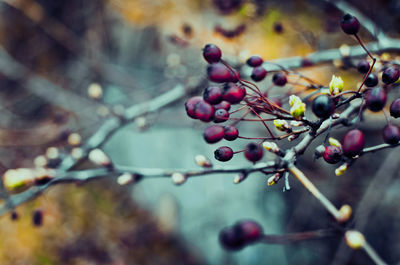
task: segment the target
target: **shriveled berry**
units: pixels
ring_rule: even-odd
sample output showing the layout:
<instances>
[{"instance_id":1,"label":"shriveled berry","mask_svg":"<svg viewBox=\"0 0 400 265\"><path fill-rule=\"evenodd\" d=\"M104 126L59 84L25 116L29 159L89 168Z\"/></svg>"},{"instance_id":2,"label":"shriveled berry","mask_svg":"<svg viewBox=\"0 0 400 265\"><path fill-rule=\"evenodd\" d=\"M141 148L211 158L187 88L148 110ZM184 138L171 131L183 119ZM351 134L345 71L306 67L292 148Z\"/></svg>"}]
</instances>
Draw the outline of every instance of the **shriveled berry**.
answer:
<instances>
[{"instance_id":1,"label":"shriveled berry","mask_svg":"<svg viewBox=\"0 0 400 265\"><path fill-rule=\"evenodd\" d=\"M253 67L257 67L261 65L263 63L263 59L259 56L256 55L252 56L245 62L250 66Z\"/></svg>"},{"instance_id":2,"label":"shriveled berry","mask_svg":"<svg viewBox=\"0 0 400 265\"><path fill-rule=\"evenodd\" d=\"M375 87L368 91L367 92L365 97L366 103L367 108L372 111L375 112L379 111L383 109L386 103L387 98L386 93L383 88L379 87Z\"/></svg>"},{"instance_id":3,"label":"shriveled berry","mask_svg":"<svg viewBox=\"0 0 400 265\"><path fill-rule=\"evenodd\" d=\"M214 151L214 155L215 159L224 162L229 161L233 156L233 151L230 147L226 146L221 146L223 147L220 147Z\"/></svg>"},{"instance_id":4,"label":"shriveled berry","mask_svg":"<svg viewBox=\"0 0 400 265\"><path fill-rule=\"evenodd\" d=\"M395 82L399 79L400 74L400 70L399 69L392 66L385 69L382 74L382 81L386 84L391 84Z\"/></svg>"},{"instance_id":5,"label":"shriveled berry","mask_svg":"<svg viewBox=\"0 0 400 265\"><path fill-rule=\"evenodd\" d=\"M343 153L340 147L334 146L329 146L325 147L325 150L323 154L323 157L326 162L331 164L335 164L341 161Z\"/></svg>"},{"instance_id":6,"label":"shriveled berry","mask_svg":"<svg viewBox=\"0 0 400 265\"><path fill-rule=\"evenodd\" d=\"M219 123L227 121L229 118L229 112L223 109L219 109L215 111L214 116L214 121L215 123Z\"/></svg>"},{"instance_id":7,"label":"shriveled berry","mask_svg":"<svg viewBox=\"0 0 400 265\"><path fill-rule=\"evenodd\" d=\"M219 109L224 109L228 111L230 110L231 105L230 103L226 101L223 101L218 104L214 105L214 107L216 110Z\"/></svg>"},{"instance_id":8,"label":"shriveled berry","mask_svg":"<svg viewBox=\"0 0 400 265\"><path fill-rule=\"evenodd\" d=\"M343 31L347 34L353 35L358 33L360 26L360 24L357 18L349 14L346 14L341 18L340 25Z\"/></svg>"},{"instance_id":9,"label":"shriveled berry","mask_svg":"<svg viewBox=\"0 0 400 265\"><path fill-rule=\"evenodd\" d=\"M217 104L221 102L223 98L223 92L221 87L215 86L210 86L205 89L203 93L203 99L207 102L211 104Z\"/></svg>"},{"instance_id":10,"label":"shriveled berry","mask_svg":"<svg viewBox=\"0 0 400 265\"><path fill-rule=\"evenodd\" d=\"M201 96L194 96L196 97L189 98L185 103L185 107L187 114L190 118L197 119L196 115L195 114L195 108L196 104L203 100Z\"/></svg>"},{"instance_id":11,"label":"shriveled berry","mask_svg":"<svg viewBox=\"0 0 400 265\"><path fill-rule=\"evenodd\" d=\"M195 105L194 112L194 114L196 118L202 120L200 121L208 122L212 120L215 112L214 107L208 103L202 100Z\"/></svg>"},{"instance_id":12,"label":"shriveled berry","mask_svg":"<svg viewBox=\"0 0 400 265\"><path fill-rule=\"evenodd\" d=\"M227 141L232 141L238 138L239 134L238 129L235 127L230 125L226 125L224 128L225 132L224 139L229 140Z\"/></svg>"},{"instance_id":13,"label":"shriveled berry","mask_svg":"<svg viewBox=\"0 0 400 265\"><path fill-rule=\"evenodd\" d=\"M281 72L279 72L274 74L272 80L275 85L280 86L284 86L287 82L287 78L285 74Z\"/></svg>"},{"instance_id":14,"label":"shriveled berry","mask_svg":"<svg viewBox=\"0 0 400 265\"><path fill-rule=\"evenodd\" d=\"M243 239L241 236L240 231L236 231L238 230L234 227L230 226L225 228L220 231L219 236L219 241L222 246L223 247L228 250L239 250L243 248L245 244Z\"/></svg>"},{"instance_id":15,"label":"shriveled berry","mask_svg":"<svg viewBox=\"0 0 400 265\"><path fill-rule=\"evenodd\" d=\"M262 80L266 77L267 73L267 72L262 66L258 66L258 67L253 68L251 75L251 77L254 81L258 82Z\"/></svg>"},{"instance_id":16,"label":"shriveled berry","mask_svg":"<svg viewBox=\"0 0 400 265\"><path fill-rule=\"evenodd\" d=\"M260 224L252 220L244 220L237 222L234 226L235 229L237 229L240 236L243 240L245 244L252 243L262 238L263 236L263 229Z\"/></svg>"},{"instance_id":17,"label":"shriveled berry","mask_svg":"<svg viewBox=\"0 0 400 265\"><path fill-rule=\"evenodd\" d=\"M366 60L362 60L357 64L357 68L358 72L363 73L364 73L364 74L368 72L370 68L370 65L368 61Z\"/></svg>"},{"instance_id":18,"label":"shriveled berry","mask_svg":"<svg viewBox=\"0 0 400 265\"><path fill-rule=\"evenodd\" d=\"M260 160L263 156L263 149L258 144L254 143L249 143L245 148L244 153L244 157L245 155L246 159L252 162L256 162Z\"/></svg>"},{"instance_id":19,"label":"shriveled berry","mask_svg":"<svg viewBox=\"0 0 400 265\"><path fill-rule=\"evenodd\" d=\"M394 125L390 124L389 124L385 126L383 130L383 138L385 143L392 144L397 144L400 140L400 131L398 127Z\"/></svg>"},{"instance_id":20,"label":"shriveled berry","mask_svg":"<svg viewBox=\"0 0 400 265\"><path fill-rule=\"evenodd\" d=\"M207 74L210 81L218 83L231 82L237 82L239 74L238 75L237 71L232 72L228 67L221 63L211 63L207 68Z\"/></svg>"},{"instance_id":21,"label":"shriveled berry","mask_svg":"<svg viewBox=\"0 0 400 265\"><path fill-rule=\"evenodd\" d=\"M331 97L330 97L326 95L320 95L313 100L312 105L312 110L313 112L317 117L325 119L330 117L332 115L335 110L335 106L334 102Z\"/></svg>"},{"instance_id":22,"label":"shriveled berry","mask_svg":"<svg viewBox=\"0 0 400 265\"><path fill-rule=\"evenodd\" d=\"M365 85L368 87L373 87L377 85L379 81L377 76L375 75L377 74L371 73L370 73L366 79L365 81Z\"/></svg>"},{"instance_id":23,"label":"shriveled berry","mask_svg":"<svg viewBox=\"0 0 400 265\"><path fill-rule=\"evenodd\" d=\"M390 115L395 118L396 118L400 117L400 98L397 98L397 99L393 101L390 107Z\"/></svg>"},{"instance_id":24,"label":"shriveled berry","mask_svg":"<svg viewBox=\"0 0 400 265\"><path fill-rule=\"evenodd\" d=\"M209 63L215 63L220 61L222 55L221 51L218 46L217 46L214 44L208 44L204 47L203 52L203 56L205 60Z\"/></svg>"},{"instance_id":25,"label":"shriveled berry","mask_svg":"<svg viewBox=\"0 0 400 265\"><path fill-rule=\"evenodd\" d=\"M32 219L32 223L36 226L41 226L43 222L43 214L42 210L38 209L33 212Z\"/></svg>"},{"instance_id":26,"label":"shriveled berry","mask_svg":"<svg viewBox=\"0 0 400 265\"><path fill-rule=\"evenodd\" d=\"M245 97L246 93L246 92L245 88L235 84L236 83L228 83L224 85L223 90L223 99L231 104L235 104L238 103Z\"/></svg>"},{"instance_id":27,"label":"shriveled berry","mask_svg":"<svg viewBox=\"0 0 400 265\"><path fill-rule=\"evenodd\" d=\"M204 132L203 135L204 138L207 143L215 143L219 141L224 138L224 127L219 125L213 125L208 127L207 127Z\"/></svg>"},{"instance_id":28,"label":"shriveled berry","mask_svg":"<svg viewBox=\"0 0 400 265\"><path fill-rule=\"evenodd\" d=\"M363 132L357 129L352 129L346 133L342 140L342 149L344 154L349 157L353 157L359 154L360 154L364 147L365 143L365 138Z\"/></svg>"}]
</instances>

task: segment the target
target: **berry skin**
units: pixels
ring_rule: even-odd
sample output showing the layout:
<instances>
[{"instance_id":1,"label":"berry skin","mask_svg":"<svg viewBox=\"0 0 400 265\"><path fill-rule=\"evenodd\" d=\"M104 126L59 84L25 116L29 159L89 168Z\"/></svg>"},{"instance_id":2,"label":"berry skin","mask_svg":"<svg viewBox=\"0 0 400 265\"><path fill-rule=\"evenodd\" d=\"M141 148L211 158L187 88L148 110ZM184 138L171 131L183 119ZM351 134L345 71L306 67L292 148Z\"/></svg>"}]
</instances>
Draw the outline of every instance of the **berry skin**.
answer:
<instances>
[{"instance_id":1,"label":"berry skin","mask_svg":"<svg viewBox=\"0 0 400 265\"><path fill-rule=\"evenodd\" d=\"M225 126L224 129L225 133L224 138L225 140L232 141L238 138L239 134L238 129L236 127L229 125Z\"/></svg>"},{"instance_id":2,"label":"berry skin","mask_svg":"<svg viewBox=\"0 0 400 265\"><path fill-rule=\"evenodd\" d=\"M368 87L373 87L377 85L379 81L378 82L378 78L374 73L370 73L366 79L365 81L365 85Z\"/></svg>"},{"instance_id":3,"label":"berry skin","mask_svg":"<svg viewBox=\"0 0 400 265\"><path fill-rule=\"evenodd\" d=\"M224 110L229 111L231 106L231 104L230 103L226 101L223 101L218 104L214 105L214 107L216 110L219 109L226 109Z\"/></svg>"},{"instance_id":4,"label":"berry skin","mask_svg":"<svg viewBox=\"0 0 400 265\"><path fill-rule=\"evenodd\" d=\"M379 111L383 109L386 103L387 98L386 93L383 88L379 87L377 87L367 91L365 98L367 108L372 111L375 112Z\"/></svg>"},{"instance_id":5,"label":"berry skin","mask_svg":"<svg viewBox=\"0 0 400 265\"><path fill-rule=\"evenodd\" d=\"M214 116L214 121L215 123L219 123L227 121L229 118L229 112L223 109L219 109L215 111Z\"/></svg>"},{"instance_id":6,"label":"berry skin","mask_svg":"<svg viewBox=\"0 0 400 265\"><path fill-rule=\"evenodd\" d=\"M244 154L245 158L251 162L256 162L260 160L263 156L263 150L258 144L254 143L250 143L245 147Z\"/></svg>"},{"instance_id":7,"label":"berry skin","mask_svg":"<svg viewBox=\"0 0 400 265\"><path fill-rule=\"evenodd\" d=\"M326 162L331 164L335 164L341 161L343 153L342 152L341 148L340 148L336 146L328 146L324 148L326 149L325 150L323 154L323 157Z\"/></svg>"},{"instance_id":8,"label":"berry skin","mask_svg":"<svg viewBox=\"0 0 400 265\"><path fill-rule=\"evenodd\" d=\"M390 124L387 124L383 130L383 138L385 143L392 144L397 144L400 140L400 131L398 127L394 125Z\"/></svg>"},{"instance_id":9,"label":"berry skin","mask_svg":"<svg viewBox=\"0 0 400 265\"><path fill-rule=\"evenodd\" d=\"M214 113L215 111L213 106L206 102L202 100L195 105L194 112L194 114L197 119L199 119L204 122L209 122L213 119Z\"/></svg>"},{"instance_id":10,"label":"berry skin","mask_svg":"<svg viewBox=\"0 0 400 265\"><path fill-rule=\"evenodd\" d=\"M389 67L385 69L382 74L382 81L386 84L391 84L395 82L399 79L400 74L400 70L394 67Z\"/></svg>"},{"instance_id":11,"label":"berry skin","mask_svg":"<svg viewBox=\"0 0 400 265\"><path fill-rule=\"evenodd\" d=\"M280 72L279 72L275 74L274 73L272 80L275 85L280 86L284 86L287 82L287 78L285 74Z\"/></svg>"},{"instance_id":12,"label":"berry skin","mask_svg":"<svg viewBox=\"0 0 400 265\"><path fill-rule=\"evenodd\" d=\"M238 80L239 75L237 71L232 72L228 67L221 63L211 63L207 68L207 74L210 81L218 83L231 82L237 82Z\"/></svg>"},{"instance_id":13,"label":"berry skin","mask_svg":"<svg viewBox=\"0 0 400 265\"><path fill-rule=\"evenodd\" d=\"M333 113L335 110L335 106L334 102L329 96L325 95L320 95L313 100L312 105L312 110L313 112L317 117L325 119L330 117Z\"/></svg>"},{"instance_id":14,"label":"berry skin","mask_svg":"<svg viewBox=\"0 0 400 265\"><path fill-rule=\"evenodd\" d=\"M224 138L224 127L219 125L213 125L206 128L203 134L203 136L206 142L212 144L210 143L215 143L219 141Z\"/></svg>"},{"instance_id":15,"label":"berry skin","mask_svg":"<svg viewBox=\"0 0 400 265\"><path fill-rule=\"evenodd\" d=\"M231 104L235 104L240 102L245 96L246 95L246 91L244 88L233 83L228 83L224 85L223 90L223 99Z\"/></svg>"},{"instance_id":16,"label":"berry skin","mask_svg":"<svg viewBox=\"0 0 400 265\"><path fill-rule=\"evenodd\" d=\"M222 246L227 250L233 250L231 251L239 250L243 248L245 244L242 237L241 236L240 231L231 226L232 227L227 227L220 231L219 236L219 241Z\"/></svg>"},{"instance_id":17,"label":"berry skin","mask_svg":"<svg viewBox=\"0 0 400 265\"><path fill-rule=\"evenodd\" d=\"M362 60L357 64L357 68L358 72L363 73L364 73L364 74L368 72L370 68L370 65L368 61L366 60Z\"/></svg>"},{"instance_id":18,"label":"berry skin","mask_svg":"<svg viewBox=\"0 0 400 265\"><path fill-rule=\"evenodd\" d=\"M395 118L396 118L400 117L400 98L397 98L397 99L393 101L390 107L390 115Z\"/></svg>"},{"instance_id":19,"label":"berry skin","mask_svg":"<svg viewBox=\"0 0 400 265\"><path fill-rule=\"evenodd\" d=\"M245 62L251 67L256 67L260 66L263 62L263 59L260 57L256 55L252 56Z\"/></svg>"},{"instance_id":20,"label":"berry skin","mask_svg":"<svg viewBox=\"0 0 400 265\"><path fill-rule=\"evenodd\" d=\"M342 140L342 148L344 155L345 155L349 157L353 157L359 154L360 154L364 147L365 143L365 138L363 132L357 129L352 129L346 133Z\"/></svg>"},{"instance_id":21,"label":"berry skin","mask_svg":"<svg viewBox=\"0 0 400 265\"><path fill-rule=\"evenodd\" d=\"M208 44L204 47L203 52L203 56L205 60L209 63L215 63L220 61L222 55L221 51L218 46L217 46L213 44Z\"/></svg>"},{"instance_id":22,"label":"berry skin","mask_svg":"<svg viewBox=\"0 0 400 265\"><path fill-rule=\"evenodd\" d=\"M236 229L240 235L245 244L253 243L263 237L263 230L261 226L256 222L252 220L243 220L238 222L234 225L234 229Z\"/></svg>"},{"instance_id":23,"label":"berry skin","mask_svg":"<svg viewBox=\"0 0 400 265\"><path fill-rule=\"evenodd\" d=\"M217 104L221 102L223 98L222 89L221 87L215 86L210 86L205 89L203 93L203 99L207 102L211 104Z\"/></svg>"},{"instance_id":24,"label":"berry skin","mask_svg":"<svg viewBox=\"0 0 400 265\"><path fill-rule=\"evenodd\" d=\"M226 146L221 146L223 147L220 147L214 151L214 155L215 159L224 162L229 161L233 156L233 151L230 147Z\"/></svg>"},{"instance_id":25,"label":"berry skin","mask_svg":"<svg viewBox=\"0 0 400 265\"><path fill-rule=\"evenodd\" d=\"M262 80L267 76L267 71L261 66L257 66L259 67L255 67L252 72L251 77L255 82L258 82Z\"/></svg>"},{"instance_id":26,"label":"berry skin","mask_svg":"<svg viewBox=\"0 0 400 265\"><path fill-rule=\"evenodd\" d=\"M342 29L346 34L353 35L358 33L360 26L360 24L357 18L349 14L346 14L341 18L340 25Z\"/></svg>"},{"instance_id":27,"label":"berry skin","mask_svg":"<svg viewBox=\"0 0 400 265\"><path fill-rule=\"evenodd\" d=\"M188 116L193 119L197 119L197 116L195 114L195 108L196 104L202 101L202 97L198 96L194 96L196 97L189 98L185 103L185 108Z\"/></svg>"}]
</instances>

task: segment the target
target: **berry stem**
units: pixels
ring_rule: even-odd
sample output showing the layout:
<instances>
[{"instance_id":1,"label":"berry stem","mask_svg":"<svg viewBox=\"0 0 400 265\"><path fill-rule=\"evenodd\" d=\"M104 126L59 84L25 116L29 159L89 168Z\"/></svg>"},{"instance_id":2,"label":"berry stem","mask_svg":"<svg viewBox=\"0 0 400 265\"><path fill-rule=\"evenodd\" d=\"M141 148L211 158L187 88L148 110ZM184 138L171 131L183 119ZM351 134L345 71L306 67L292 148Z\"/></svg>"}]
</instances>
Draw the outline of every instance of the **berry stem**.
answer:
<instances>
[{"instance_id":1,"label":"berry stem","mask_svg":"<svg viewBox=\"0 0 400 265\"><path fill-rule=\"evenodd\" d=\"M283 244L294 243L299 241L308 240L319 239L327 237L336 235L335 231L330 229L328 230L322 229L320 230L310 231L280 235L263 235L263 237L260 241L263 243L270 244Z\"/></svg>"},{"instance_id":2,"label":"berry stem","mask_svg":"<svg viewBox=\"0 0 400 265\"><path fill-rule=\"evenodd\" d=\"M366 52L371 59L373 60L372 64L369 69L365 76L364 77L363 81L359 88L357 92L360 92L364 84L370 73L371 73L376 61L376 59L368 50L365 46L362 41L357 34L353 34L360 45Z\"/></svg>"}]
</instances>

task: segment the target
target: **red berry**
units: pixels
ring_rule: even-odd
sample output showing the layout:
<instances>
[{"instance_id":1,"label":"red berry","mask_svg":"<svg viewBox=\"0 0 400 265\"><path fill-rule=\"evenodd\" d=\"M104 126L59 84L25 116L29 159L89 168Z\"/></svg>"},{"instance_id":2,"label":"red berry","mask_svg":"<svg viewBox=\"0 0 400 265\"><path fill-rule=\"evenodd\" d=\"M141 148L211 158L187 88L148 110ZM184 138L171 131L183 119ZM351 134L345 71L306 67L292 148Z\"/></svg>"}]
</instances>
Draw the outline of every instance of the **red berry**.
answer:
<instances>
[{"instance_id":1,"label":"red berry","mask_svg":"<svg viewBox=\"0 0 400 265\"><path fill-rule=\"evenodd\" d=\"M367 92L365 97L366 103L367 108L372 111L375 112L379 111L383 109L386 103L387 98L386 93L383 88L379 87L375 87L377 88L373 88Z\"/></svg>"},{"instance_id":2,"label":"red berry","mask_svg":"<svg viewBox=\"0 0 400 265\"><path fill-rule=\"evenodd\" d=\"M246 89L233 83L228 83L224 85L223 90L223 99L228 102L232 104L234 104L238 103L245 97L246 93Z\"/></svg>"},{"instance_id":3,"label":"red berry","mask_svg":"<svg viewBox=\"0 0 400 265\"><path fill-rule=\"evenodd\" d=\"M203 93L203 99L207 102L211 104L217 104L221 102L223 98L222 89L221 87L215 86L210 86L205 89Z\"/></svg>"},{"instance_id":4,"label":"red berry","mask_svg":"<svg viewBox=\"0 0 400 265\"><path fill-rule=\"evenodd\" d=\"M244 220L237 222L234 226L234 228L238 230L238 232L243 240L245 244L252 243L262 238L263 236L263 230L261 226L256 222L251 220Z\"/></svg>"},{"instance_id":5,"label":"red berry","mask_svg":"<svg viewBox=\"0 0 400 265\"><path fill-rule=\"evenodd\" d=\"M214 155L215 159L224 162L229 161L233 156L233 151L230 147L226 146L221 146L223 147L220 147L214 151Z\"/></svg>"},{"instance_id":6,"label":"red berry","mask_svg":"<svg viewBox=\"0 0 400 265\"><path fill-rule=\"evenodd\" d=\"M390 107L390 115L395 118L396 118L400 117L400 98L397 98L397 99L393 101Z\"/></svg>"},{"instance_id":7,"label":"red berry","mask_svg":"<svg viewBox=\"0 0 400 265\"><path fill-rule=\"evenodd\" d=\"M323 155L324 160L328 163L333 164L335 164L341 161L343 153L342 152L341 148L340 148L336 146L326 146Z\"/></svg>"},{"instance_id":8,"label":"red berry","mask_svg":"<svg viewBox=\"0 0 400 265\"><path fill-rule=\"evenodd\" d=\"M245 244L242 237L241 236L240 231L231 226L232 227L227 227L220 231L219 236L219 241L220 243L225 249L230 250L239 250L243 248Z\"/></svg>"},{"instance_id":9,"label":"red berry","mask_svg":"<svg viewBox=\"0 0 400 265\"><path fill-rule=\"evenodd\" d=\"M394 125L390 124L386 125L383 131L383 138L385 143L392 144L397 144L400 140L400 131L398 127Z\"/></svg>"},{"instance_id":10,"label":"red berry","mask_svg":"<svg viewBox=\"0 0 400 265\"><path fill-rule=\"evenodd\" d=\"M246 159L252 162L256 162L260 160L263 156L263 150L258 144L254 143L249 143L245 148L244 153L244 157L245 155Z\"/></svg>"},{"instance_id":11,"label":"red berry","mask_svg":"<svg viewBox=\"0 0 400 265\"><path fill-rule=\"evenodd\" d=\"M260 66L253 68L253 70L251 76L251 77L254 81L258 82L262 80L267 76L267 71L261 66Z\"/></svg>"},{"instance_id":12,"label":"red berry","mask_svg":"<svg viewBox=\"0 0 400 265\"><path fill-rule=\"evenodd\" d=\"M195 114L195 108L196 104L202 101L202 97L198 96L194 96L196 97L189 98L185 103L185 108L188 116L194 119L198 119L197 118Z\"/></svg>"},{"instance_id":13,"label":"red berry","mask_svg":"<svg viewBox=\"0 0 400 265\"><path fill-rule=\"evenodd\" d=\"M223 101L218 104L214 105L214 107L216 110L219 109L226 109L224 110L229 111L231 106L230 103L226 101Z\"/></svg>"},{"instance_id":14,"label":"red berry","mask_svg":"<svg viewBox=\"0 0 400 265\"><path fill-rule=\"evenodd\" d=\"M357 129L352 129L346 133L342 140L342 148L343 152L346 156L353 157L359 154L360 154L363 149L365 144L365 140L363 132Z\"/></svg>"},{"instance_id":15,"label":"red berry","mask_svg":"<svg viewBox=\"0 0 400 265\"><path fill-rule=\"evenodd\" d=\"M281 72L279 72L274 74L272 80L275 85L280 86L284 86L287 82L287 78L285 74Z\"/></svg>"},{"instance_id":16,"label":"red berry","mask_svg":"<svg viewBox=\"0 0 400 265\"><path fill-rule=\"evenodd\" d=\"M349 14L345 14L341 19L340 25L343 31L347 34L353 35L358 33L360 26L360 24L357 18Z\"/></svg>"},{"instance_id":17,"label":"red berry","mask_svg":"<svg viewBox=\"0 0 400 265\"><path fill-rule=\"evenodd\" d=\"M214 107L208 103L202 100L195 105L194 114L196 118L202 120L200 121L208 122L212 120L215 112Z\"/></svg>"},{"instance_id":18,"label":"red berry","mask_svg":"<svg viewBox=\"0 0 400 265\"><path fill-rule=\"evenodd\" d=\"M219 141L224 138L224 127L219 125L213 125L208 127L207 127L204 132L203 135L204 138L207 143L215 143Z\"/></svg>"},{"instance_id":19,"label":"red berry","mask_svg":"<svg viewBox=\"0 0 400 265\"><path fill-rule=\"evenodd\" d=\"M386 84L391 84L395 82L399 79L400 74L400 70L394 67L389 67L385 69L382 74L382 81Z\"/></svg>"},{"instance_id":20,"label":"red berry","mask_svg":"<svg viewBox=\"0 0 400 265\"><path fill-rule=\"evenodd\" d=\"M238 129L235 127L230 125L226 125L224 128L225 132L224 139L229 140L227 141L232 141L238 138L239 134Z\"/></svg>"},{"instance_id":21,"label":"red berry","mask_svg":"<svg viewBox=\"0 0 400 265\"><path fill-rule=\"evenodd\" d=\"M312 110L313 112L317 117L325 119L330 117L333 113L335 110L335 105L333 101L330 96L324 95L320 95L313 100L312 105Z\"/></svg>"},{"instance_id":22,"label":"red berry","mask_svg":"<svg viewBox=\"0 0 400 265\"><path fill-rule=\"evenodd\" d=\"M257 67L261 65L263 63L263 59L259 56L256 55L252 56L245 62L250 66L253 67Z\"/></svg>"},{"instance_id":23,"label":"red berry","mask_svg":"<svg viewBox=\"0 0 400 265\"><path fill-rule=\"evenodd\" d=\"M360 73L364 73L364 74L368 72L370 68L370 65L368 61L366 60L361 60L357 65L357 69Z\"/></svg>"},{"instance_id":24,"label":"red berry","mask_svg":"<svg viewBox=\"0 0 400 265\"><path fill-rule=\"evenodd\" d=\"M377 76L373 73L370 73L366 79L365 81L365 85L368 87L373 87L377 85L379 81Z\"/></svg>"},{"instance_id":25,"label":"red berry","mask_svg":"<svg viewBox=\"0 0 400 265\"><path fill-rule=\"evenodd\" d=\"M215 123L219 123L227 121L229 118L229 112L224 109L219 109L215 111L214 116L214 121Z\"/></svg>"},{"instance_id":26,"label":"red berry","mask_svg":"<svg viewBox=\"0 0 400 265\"><path fill-rule=\"evenodd\" d=\"M217 46L213 44L208 44L204 47L203 52L203 56L205 60L209 63L215 63L220 61L222 53L218 46Z\"/></svg>"},{"instance_id":27,"label":"red berry","mask_svg":"<svg viewBox=\"0 0 400 265\"><path fill-rule=\"evenodd\" d=\"M210 64L207 68L207 74L210 81L219 83L230 82L237 82L238 80L239 75L235 69L233 73L228 67L221 63L212 63L214 64Z\"/></svg>"}]
</instances>

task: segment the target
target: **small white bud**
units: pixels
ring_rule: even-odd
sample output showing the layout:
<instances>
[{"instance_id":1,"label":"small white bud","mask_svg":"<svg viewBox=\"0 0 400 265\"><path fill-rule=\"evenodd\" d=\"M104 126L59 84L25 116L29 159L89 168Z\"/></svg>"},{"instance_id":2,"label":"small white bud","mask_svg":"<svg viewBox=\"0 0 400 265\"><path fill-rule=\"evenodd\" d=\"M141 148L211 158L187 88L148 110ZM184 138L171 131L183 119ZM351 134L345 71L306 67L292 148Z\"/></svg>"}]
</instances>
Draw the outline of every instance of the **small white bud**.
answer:
<instances>
[{"instance_id":1,"label":"small white bud","mask_svg":"<svg viewBox=\"0 0 400 265\"><path fill-rule=\"evenodd\" d=\"M203 155L197 155L196 154L195 159L196 164L202 167L206 167L207 168L212 167L212 163L211 162L208 158Z\"/></svg>"},{"instance_id":2,"label":"small white bud","mask_svg":"<svg viewBox=\"0 0 400 265\"><path fill-rule=\"evenodd\" d=\"M171 178L174 184L179 185L183 184L186 180L186 176L184 174L177 172L176 172L171 175Z\"/></svg>"},{"instance_id":3,"label":"small white bud","mask_svg":"<svg viewBox=\"0 0 400 265\"><path fill-rule=\"evenodd\" d=\"M88 157L92 162L98 165L107 166L111 164L111 162L109 158L102 150L97 148L90 151Z\"/></svg>"},{"instance_id":4,"label":"small white bud","mask_svg":"<svg viewBox=\"0 0 400 265\"><path fill-rule=\"evenodd\" d=\"M99 99L101 98L103 94L102 87L97 83L93 83L89 85L88 89L88 93L89 97L93 98L94 99Z\"/></svg>"},{"instance_id":5,"label":"small white bud","mask_svg":"<svg viewBox=\"0 0 400 265\"><path fill-rule=\"evenodd\" d=\"M134 180L134 178L132 174L130 173L125 173L121 175L117 178L117 183L122 186L125 185L132 183Z\"/></svg>"},{"instance_id":6,"label":"small white bud","mask_svg":"<svg viewBox=\"0 0 400 265\"><path fill-rule=\"evenodd\" d=\"M365 243L365 238L363 234L358 231L354 230L350 230L345 233L345 237L347 245L351 248L355 249L359 249L363 247Z\"/></svg>"}]
</instances>

